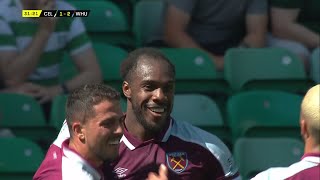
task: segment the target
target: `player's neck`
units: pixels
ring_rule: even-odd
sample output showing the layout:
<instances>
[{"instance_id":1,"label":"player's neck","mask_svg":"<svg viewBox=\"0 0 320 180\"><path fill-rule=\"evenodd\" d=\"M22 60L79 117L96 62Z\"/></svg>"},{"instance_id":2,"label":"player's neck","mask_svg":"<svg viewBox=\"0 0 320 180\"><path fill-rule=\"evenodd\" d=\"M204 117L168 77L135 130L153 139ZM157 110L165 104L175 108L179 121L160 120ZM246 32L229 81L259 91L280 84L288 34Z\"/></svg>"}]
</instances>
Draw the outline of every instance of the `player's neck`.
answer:
<instances>
[{"instance_id":1,"label":"player's neck","mask_svg":"<svg viewBox=\"0 0 320 180\"><path fill-rule=\"evenodd\" d=\"M132 113L128 113L128 111L124 122L125 126L125 127L130 134L136 138L142 141L146 141L152 139L154 136L154 134L150 134L149 131L144 128L139 122L133 112Z\"/></svg>"},{"instance_id":2,"label":"player's neck","mask_svg":"<svg viewBox=\"0 0 320 180\"><path fill-rule=\"evenodd\" d=\"M312 139L308 139L310 140L305 141L305 147L304 151L306 152L304 152L305 154L312 153L320 153L320 146L319 142L316 142Z\"/></svg>"},{"instance_id":3,"label":"player's neck","mask_svg":"<svg viewBox=\"0 0 320 180\"><path fill-rule=\"evenodd\" d=\"M78 153L81 157L87 161L95 167L98 167L102 165L103 161L94 156L87 147L86 145L81 143L76 140L74 140L70 139L69 146L69 148L73 150Z\"/></svg>"}]
</instances>

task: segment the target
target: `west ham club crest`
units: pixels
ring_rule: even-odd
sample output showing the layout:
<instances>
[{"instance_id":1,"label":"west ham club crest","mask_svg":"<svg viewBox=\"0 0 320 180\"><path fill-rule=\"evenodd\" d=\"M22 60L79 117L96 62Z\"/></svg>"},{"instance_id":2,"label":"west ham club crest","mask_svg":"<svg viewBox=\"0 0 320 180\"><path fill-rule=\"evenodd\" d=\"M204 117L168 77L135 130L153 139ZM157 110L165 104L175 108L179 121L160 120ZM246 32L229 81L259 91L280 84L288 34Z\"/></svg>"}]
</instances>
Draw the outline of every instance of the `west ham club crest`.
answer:
<instances>
[{"instance_id":1,"label":"west ham club crest","mask_svg":"<svg viewBox=\"0 0 320 180\"><path fill-rule=\"evenodd\" d=\"M184 171L188 165L187 153L185 152L169 152L171 153L166 153L166 159L168 167L173 171L177 173L180 173Z\"/></svg>"}]
</instances>

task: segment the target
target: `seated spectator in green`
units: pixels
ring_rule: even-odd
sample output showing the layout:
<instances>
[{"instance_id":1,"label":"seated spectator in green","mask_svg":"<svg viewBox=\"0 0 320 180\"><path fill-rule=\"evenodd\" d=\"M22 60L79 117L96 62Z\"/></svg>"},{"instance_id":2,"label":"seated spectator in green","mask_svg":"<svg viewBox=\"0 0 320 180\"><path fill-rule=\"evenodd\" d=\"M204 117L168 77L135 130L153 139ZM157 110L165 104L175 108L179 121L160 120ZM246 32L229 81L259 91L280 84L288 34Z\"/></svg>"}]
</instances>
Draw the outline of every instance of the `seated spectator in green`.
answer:
<instances>
[{"instance_id":1,"label":"seated spectator in green","mask_svg":"<svg viewBox=\"0 0 320 180\"><path fill-rule=\"evenodd\" d=\"M0 0L0 72L2 72L4 78L4 82L9 88L22 85L28 82L36 85L32 95L42 103L50 102L56 95L69 92L84 84L101 82L102 78L101 72L94 52L84 26L80 18L50 18L46 17L40 18L24 18L20 15L23 9L62 10L73 10L74 8L64 1L48 0L34 1L36 0ZM69 53L79 72L75 77L63 83L59 83L58 79L59 71L59 63L62 61L64 53Z\"/></svg>"}]
</instances>

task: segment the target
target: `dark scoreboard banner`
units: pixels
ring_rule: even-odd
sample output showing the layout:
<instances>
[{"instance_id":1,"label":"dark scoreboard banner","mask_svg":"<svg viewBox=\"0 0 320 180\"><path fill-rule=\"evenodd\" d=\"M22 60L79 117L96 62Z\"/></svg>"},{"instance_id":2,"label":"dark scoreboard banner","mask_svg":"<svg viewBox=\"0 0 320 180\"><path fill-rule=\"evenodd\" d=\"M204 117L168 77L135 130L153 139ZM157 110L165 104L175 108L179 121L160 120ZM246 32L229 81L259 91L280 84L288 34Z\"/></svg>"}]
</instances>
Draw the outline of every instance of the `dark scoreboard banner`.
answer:
<instances>
[{"instance_id":1,"label":"dark scoreboard banner","mask_svg":"<svg viewBox=\"0 0 320 180\"><path fill-rule=\"evenodd\" d=\"M90 13L90 10L22 10L22 17L88 17Z\"/></svg>"}]
</instances>

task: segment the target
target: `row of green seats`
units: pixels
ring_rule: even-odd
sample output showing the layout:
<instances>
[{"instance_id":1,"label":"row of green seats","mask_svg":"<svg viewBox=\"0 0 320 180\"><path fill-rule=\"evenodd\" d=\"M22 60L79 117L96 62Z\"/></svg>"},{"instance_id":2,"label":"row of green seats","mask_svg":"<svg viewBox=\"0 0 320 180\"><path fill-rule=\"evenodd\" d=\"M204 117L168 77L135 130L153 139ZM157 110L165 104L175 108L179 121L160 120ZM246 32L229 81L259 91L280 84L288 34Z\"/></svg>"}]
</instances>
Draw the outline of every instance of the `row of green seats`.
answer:
<instances>
[{"instance_id":1,"label":"row of green seats","mask_svg":"<svg viewBox=\"0 0 320 180\"><path fill-rule=\"evenodd\" d=\"M49 141L52 142L56 136L57 131L49 125L47 123L41 106L33 97L21 94L9 93L0 93L0 128L8 128L12 131L15 136L20 137L24 137L35 141L44 145Z\"/></svg>"},{"instance_id":2,"label":"row of green seats","mask_svg":"<svg viewBox=\"0 0 320 180\"><path fill-rule=\"evenodd\" d=\"M0 138L0 145L1 149L0 158L0 180L30 180L38 168L44 157L44 153L40 147L34 142L30 140L22 138Z\"/></svg>"},{"instance_id":3,"label":"row of green seats","mask_svg":"<svg viewBox=\"0 0 320 180\"><path fill-rule=\"evenodd\" d=\"M308 81L309 79L304 71L303 64L299 61L297 57L283 49L272 49L266 48L261 51L257 49L231 49L226 55L225 79L230 83L232 81L231 88L237 91L243 88L273 88L275 87L284 89L285 88L290 91L304 91L312 82ZM126 44L130 46L134 42L136 47L140 47L144 45L152 33L161 27L162 15L165 5L163 0L142 0L134 4L133 26L131 30L123 12L111 1L96 0L91 2L83 1L69 1L75 6L80 9L92 9L90 16L83 19L86 26L94 41L121 45ZM315 52L312 57L311 74L310 76L313 81L320 83L319 64L319 53ZM219 82L219 86L214 87L225 89L223 82ZM265 79L264 83L257 82L253 80L252 76L258 80ZM130 40L130 34L132 30L134 38ZM270 69L264 67L272 68L272 72L267 71ZM214 72L219 76L221 74ZM282 82L285 78L285 83ZM240 63L233 62L240 61ZM268 82L269 79L273 80Z\"/></svg>"},{"instance_id":4,"label":"row of green seats","mask_svg":"<svg viewBox=\"0 0 320 180\"><path fill-rule=\"evenodd\" d=\"M258 91L251 91L239 93L232 96L228 99L226 111L227 117L227 123L232 132L232 141L235 142L235 140L241 137L292 137L297 139L301 139L300 134L299 122L300 114L300 107L303 97L299 95L282 91L260 90Z\"/></svg>"},{"instance_id":5,"label":"row of green seats","mask_svg":"<svg viewBox=\"0 0 320 180\"><path fill-rule=\"evenodd\" d=\"M229 95L233 93L249 90L266 89L270 89L283 90L298 93L303 93L315 83L306 74L302 62L295 56L291 53L283 49L273 48L249 49L231 49L227 51L225 58L225 69L223 73L216 71L214 63L206 53L198 49L186 48L162 48L161 51L169 58L176 68L176 93L203 93L207 94L218 93ZM94 42L93 44L103 75L104 82L114 87L118 90L121 90L122 80L119 71L121 62L126 58L128 52L119 47L99 42ZM70 57L66 56L61 65L60 81L62 82L67 80L74 76L76 72ZM314 66L315 72L318 67ZM314 77L318 76L315 73Z\"/></svg>"},{"instance_id":6,"label":"row of green seats","mask_svg":"<svg viewBox=\"0 0 320 180\"><path fill-rule=\"evenodd\" d=\"M93 40L103 42L107 42L113 44L122 45L130 48L135 47L140 47L145 44L148 37L154 32L161 27L163 12L165 5L163 0L143 0L136 2L132 2L133 6L133 19L127 19L132 16L127 17L125 12L113 1L97 0L86 1L76 0L67 1L72 4L76 9L82 10L86 10L90 9L91 11L89 16L82 19L90 35ZM132 28L130 24L131 20L133 23Z\"/></svg>"}]
</instances>

